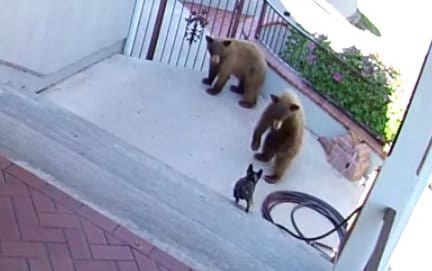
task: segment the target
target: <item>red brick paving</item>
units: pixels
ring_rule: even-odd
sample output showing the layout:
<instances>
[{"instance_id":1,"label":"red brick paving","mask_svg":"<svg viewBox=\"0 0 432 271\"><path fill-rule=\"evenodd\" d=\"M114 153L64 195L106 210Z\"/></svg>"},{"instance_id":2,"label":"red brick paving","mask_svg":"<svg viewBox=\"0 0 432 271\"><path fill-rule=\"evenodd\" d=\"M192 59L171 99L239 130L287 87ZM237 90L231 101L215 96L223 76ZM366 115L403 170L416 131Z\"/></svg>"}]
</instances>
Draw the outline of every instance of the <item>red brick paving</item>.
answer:
<instances>
[{"instance_id":1,"label":"red brick paving","mask_svg":"<svg viewBox=\"0 0 432 271\"><path fill-rule=\"evenodd\" d=\"M189 267L101 214L83 204L20 167L0 156L0 271L192 271Z\"/></svg>"}]
</instances>

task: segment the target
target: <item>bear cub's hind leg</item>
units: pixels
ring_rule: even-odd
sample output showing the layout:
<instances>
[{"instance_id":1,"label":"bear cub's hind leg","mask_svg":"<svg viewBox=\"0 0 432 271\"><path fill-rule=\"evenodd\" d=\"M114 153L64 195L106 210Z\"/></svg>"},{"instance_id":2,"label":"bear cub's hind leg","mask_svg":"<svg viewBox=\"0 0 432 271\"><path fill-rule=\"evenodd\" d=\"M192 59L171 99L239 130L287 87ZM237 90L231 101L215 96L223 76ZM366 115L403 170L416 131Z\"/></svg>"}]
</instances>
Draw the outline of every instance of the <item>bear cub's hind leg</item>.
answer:
<instances>
[{"instance_id":1,"label":"bear cub's hind leg","mask_svg":"<svg viewBox=\"0 0 432 271\"><path fill-rule=\"evenodd\" d=\"M250 109L256 106L258 92L258 88L257 86L252 84L249 80L245 80L244 83L244 87L243 98L240 102L239 100L239 105L245 108Z\"/></svg>"},{"instance_id":2,"label":"bear cub's hind leg","mask_svg":"<svg viewBox=\"0 0 432 271\"><path fill-rule=\"evenodd\" d=\"M238 94L244 94L244 81L240 79L239 80L239 84L237 86L233 85L230 88L231 91Z\"/></svg>"},{"instance_id":3,"label":"bear cub's hind leg","mask_svg":"<svg viewBox=\"0 0 432 271\"><path fill-rule=\"evenodd\" d=\"M277 132L269 132L266 136L261 153L257 153L254 155L255 159L256 159L263 162L267 162L271 160L276 154L276 151L277 147L275 143L277 142L276 137L277 139Z\"/></svg>"},{"instance_id":4,"label":"bear cub's hind leg","mask_svg":"<svg viewBox=\"0 0 432 271\"><path fill-rule=\"evenodd\" d=\"M271 184L275 183L280 180L286 170L290 165L292 160L292 157L288 156L283 156L277 155L275 161L272 175L266 175L264 179L265 179L266 182Z\"/></svg>"}]
</instances>

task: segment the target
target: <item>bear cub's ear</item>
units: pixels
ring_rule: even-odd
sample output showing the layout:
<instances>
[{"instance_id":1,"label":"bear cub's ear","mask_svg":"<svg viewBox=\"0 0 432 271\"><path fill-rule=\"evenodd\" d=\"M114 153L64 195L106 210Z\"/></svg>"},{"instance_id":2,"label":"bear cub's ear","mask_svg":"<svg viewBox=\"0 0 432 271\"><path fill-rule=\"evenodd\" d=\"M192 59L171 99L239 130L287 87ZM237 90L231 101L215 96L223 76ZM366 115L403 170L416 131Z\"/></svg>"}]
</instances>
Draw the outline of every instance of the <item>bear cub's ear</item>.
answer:
<instances>
[{"instance_id":1,"label":"bear cub's ear","mask_svg":"<svg viewBox=\"0 0 432 271\"><path fill-rule=\"evenodd\" d=\"M206 34L206 38L205 36L207 42L210 43L214 42L213 41L213 38L207 35Z\"/></svg>"},{"instance_id":2,"label":"bear cub's ear","mask_svg":"<svg viewBox=\"0 0 432 271\"><path fill-rule=\"evenodd\" d=\"M290 104L290 108L289 106L290 111L294 112L295 111L299 110L301 108L296 104Z\"/></svg>"},{"instance_id":3,"label":"bear cub's ear","mask_svg":"<svg viewBox=\"0 0 432 271\"><path fill-rule=\"evenodd\" d=\"M223 45L227 47L231 44L231 40L224 40L223 43Z\"/></svg>"},{"instance_id":4,"label":"bear cub's ear","mask_svg":"<svg viewBox=\"0 0 432 271\"><path fill-rule=\"evenodd\" d=\"M279 97L278 96L274 94L270 94L270 97L273 103L278 103L279 101Z\"/></svg>"}]
</instances>

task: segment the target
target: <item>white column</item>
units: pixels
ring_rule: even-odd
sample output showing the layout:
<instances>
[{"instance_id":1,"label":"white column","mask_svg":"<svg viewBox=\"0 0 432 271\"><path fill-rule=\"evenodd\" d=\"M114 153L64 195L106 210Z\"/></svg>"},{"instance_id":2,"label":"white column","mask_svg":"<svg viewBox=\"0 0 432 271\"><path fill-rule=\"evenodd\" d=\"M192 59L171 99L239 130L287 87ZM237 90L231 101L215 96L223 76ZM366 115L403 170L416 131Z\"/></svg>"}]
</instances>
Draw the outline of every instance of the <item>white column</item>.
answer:
<instances>
[{"instance_id":1,"label":"white column","mask_svg":"<svg viewBox=\"0 0 432 271\"><path fill-rule=\"evenodd\" d=\"M336 271L362 271L366 264L376 243L382 224L383 211L387 207L393 208L397 213L389 239L381 261L380 271L386 270L390 256L406 224L415 205L427 183L432 173L432 149L428 149L432 134L432 59L431 46L422 68L411 104L391 156L386 159L379 176L374 185L350 237L347 242L334 269Z\"/></svg>"}]
</instances>

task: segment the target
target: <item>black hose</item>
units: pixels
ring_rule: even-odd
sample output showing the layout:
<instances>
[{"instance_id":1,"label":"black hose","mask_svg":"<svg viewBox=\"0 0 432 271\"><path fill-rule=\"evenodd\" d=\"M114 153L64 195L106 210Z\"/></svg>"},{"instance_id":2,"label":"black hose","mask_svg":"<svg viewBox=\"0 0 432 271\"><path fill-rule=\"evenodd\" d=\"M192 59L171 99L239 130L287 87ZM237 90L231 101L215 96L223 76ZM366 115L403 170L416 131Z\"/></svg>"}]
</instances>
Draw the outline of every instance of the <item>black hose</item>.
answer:
<instances>
[{"instance_id":1,"label":"black hose","mask_svg":"<svg viewBox=\"0 0 432 271\"><path fill-rule=\"evenodd\" d=\"M316 241L324 238L335 232L337 232L340 242L344 238L347 228L347 222L357 213L361 210L361 206L354 210L345 220L339 212L326 202L314 196L305 193L293 191L277 191L268 195L264 201L262 207L262 214L264 218L295 238L302 240L315 247L316 248L319 246L326 249L332 249L333 252L338 250ZM305 237L298 226L295 219L295 213L300 209L305 207L309 208L319 213L329 220L333 224L334 228L323 234L313 237ZM291 203L298 204L292 211L290 215L291 222L297 234L288 229L284 226L273 221L271 214L272 209L277 205L282 204L283 203Z\"/></svg>"}]
</instances>

